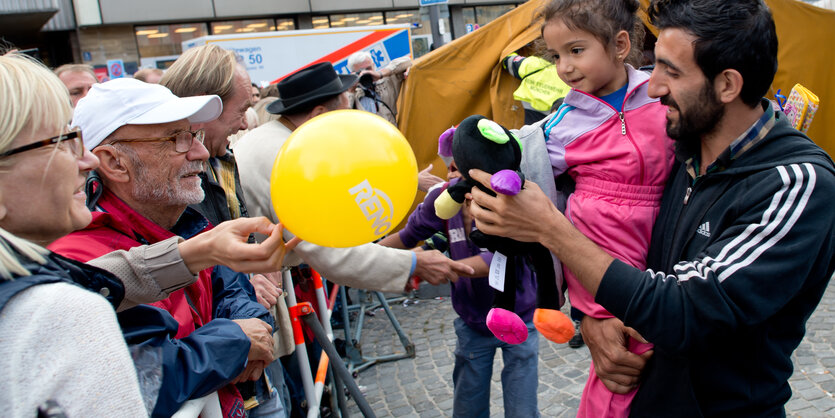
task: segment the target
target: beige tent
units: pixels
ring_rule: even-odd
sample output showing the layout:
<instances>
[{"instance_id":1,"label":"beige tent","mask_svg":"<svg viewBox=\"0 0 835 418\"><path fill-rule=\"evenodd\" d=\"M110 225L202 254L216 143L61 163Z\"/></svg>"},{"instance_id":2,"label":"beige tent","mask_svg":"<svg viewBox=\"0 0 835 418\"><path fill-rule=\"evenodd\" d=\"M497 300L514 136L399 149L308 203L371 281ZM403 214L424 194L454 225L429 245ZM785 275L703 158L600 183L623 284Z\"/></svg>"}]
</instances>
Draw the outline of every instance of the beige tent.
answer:
<instances>
[{"instance_id":1,"label":"beige tent","mask_svg":"<svg viewBox=\"0 0 835 418\"><path fill-rule=\"evenodd\" d=\"M520 127L524 119L523 107L511 97L519 82L500 67L500 59L540 36L540 26L536 18L537 9L545 4L545 0L531 0L475 31L415 60L400 95L398 103L398 126L411 144L420 168L424 168L430 163L434 163L434 173L445 178L447 168L437 155L437 138L445 130L473 114L481 114L509 127ZM415 205L423 199L424 193L418 193Z\"/></svg>"},{"instance_id":2,"label":"beige tent","mask_svg":"<svg viewBox=\"0 0 835 418\"><path fill-rule=\"evenodd\" d=\"M545 0L530 0L485 26L442 47L416 60L402 91L399 104L399 127L412 145L421 168L435 162L435 174L444 175L444 165L436 155L437 135L471 114L482 114L508 127L519 127L524 119L522 106L511 97L519 82L501 69L500 59L539 37L541 24L536 15ZM785 95L798 82L815 92L822 100L809 133L810 137L832 154L835 150L835 78L833 54L826 44L835 38L835 12L819 8L794 0L766 0L775 18L779 40L779 66L770 97L780 88ZM650 1L642 0L641 18L648 24L645 11Z\"/></svg>"},{"instance_id":3,"label":"beige tent","mask_svg":"<svg viewBox=\"0 0 835 418\"><path fill-rule=\"evenodd\" d=\"M434 162L433 173L445 177L445 166L437 155L437 137L446 129L473 114L481 114L509 127L518 127L523 123L524 115L521 104L513 100L512 95L519 82L501 68L500 60L508 54L526 45L540 36L541 20L537 18L537 12L545 4L546 0L530 0L485 26L442 47L416 60L405 83L399 99L398 126L412 145L420 169ZM774 15L779 42L778 58L779 67L769 96L772 100L778 88L786 96L795 83L801 83L819 96L821 103L808 134L818 144L832 155L835 150L835 60L828 43L835 39L835 12L812 6L796 0L766 0ZM654 34L658 32L649 23L646 12L650 0L641 0L640 16ZM424 199L423 193L418 193L415 205Z\"/></svg>"},{"instance_id":4,"label":"beige tent","mask_svg":"<svg viewBox=\"0 0 835 418\"><path fill-rule=\"evenodd\" d=\"M786 97L795 83L800 83L816 94L820 99L820 106L807 134L831 155L835 155L835 54L830 44L835 38L835 12L816 7L796 0L765 0L773 13L779 42L778 55L778 69L770 93L771 99L779 88Z\"/></svg>"}]
</instances>

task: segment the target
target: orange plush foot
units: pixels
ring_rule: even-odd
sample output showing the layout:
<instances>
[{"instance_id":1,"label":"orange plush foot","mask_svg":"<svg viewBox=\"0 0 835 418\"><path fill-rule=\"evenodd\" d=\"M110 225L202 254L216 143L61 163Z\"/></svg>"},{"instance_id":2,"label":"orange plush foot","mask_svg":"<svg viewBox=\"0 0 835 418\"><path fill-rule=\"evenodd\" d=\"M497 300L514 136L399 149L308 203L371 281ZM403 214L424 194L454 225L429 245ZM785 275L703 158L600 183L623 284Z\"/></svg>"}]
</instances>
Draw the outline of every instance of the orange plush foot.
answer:
<instances>
[{"instance_id":1,"label":"orange plush foot","mask_svg":"<svg viewBox=\"0 0 835 418\"><path fill-rule=\"evenodd\" d=\"M558 310L548 309L541 309L539 308L535 310L533 320L534 324L538 331L549 340L560 344L568 342L574 335L574 326L572 321L565 314Z\"/></svg>"}]
</instances>

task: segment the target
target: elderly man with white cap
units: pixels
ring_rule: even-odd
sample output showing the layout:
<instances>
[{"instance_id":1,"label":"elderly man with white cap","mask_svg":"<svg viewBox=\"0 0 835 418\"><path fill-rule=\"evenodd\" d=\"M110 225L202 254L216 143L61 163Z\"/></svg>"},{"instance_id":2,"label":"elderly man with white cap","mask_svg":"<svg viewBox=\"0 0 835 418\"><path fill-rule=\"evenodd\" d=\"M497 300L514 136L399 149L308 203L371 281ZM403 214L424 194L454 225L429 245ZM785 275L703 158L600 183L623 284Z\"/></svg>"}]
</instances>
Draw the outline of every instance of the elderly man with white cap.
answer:
<instances>
[{"instance_id":1,"label":"elderly man with white cap","mask_svg":"<svg viewBox=\"0 0 835 418\"><path fill-rule=\"evenodd\" d=\"M214 120L223 111L220 98L214 95L178 98L165 87L130 79L119 79L95 86L76 106L72 125L83 130L85 145L102 161L97 173L100 179L88 181L88 189L95 189L90 206L94 208L92 223L87 227L55 242L50 247L53 251L83 262L112 251L160 241L176 235L186 239L208 229L208 221L188 206L204 199L199 175L209 154L203 144L204 132L192 130L190 125ZM267 310L250 297L253 293L247 277L220 265L200 272L195 283L159 302L130 309L119 315L128 344L135 350L158 358L157 362L137 362L141 377L148 374L162 380L152 416L171 416L186 401L217 391L224 417L243 416L244 408L240 394L232 383L257 379L266 365L272 361L272 319Z\"/></svg>"}]
</instances>

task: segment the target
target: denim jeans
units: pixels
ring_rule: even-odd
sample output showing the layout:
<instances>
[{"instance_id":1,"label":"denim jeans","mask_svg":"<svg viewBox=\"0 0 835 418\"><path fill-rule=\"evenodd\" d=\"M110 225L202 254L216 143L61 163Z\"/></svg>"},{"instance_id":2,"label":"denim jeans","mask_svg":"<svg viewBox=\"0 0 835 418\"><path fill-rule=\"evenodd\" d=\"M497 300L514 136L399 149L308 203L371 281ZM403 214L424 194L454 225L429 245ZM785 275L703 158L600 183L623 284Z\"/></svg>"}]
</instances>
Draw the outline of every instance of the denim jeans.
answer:
<instances>
[{"instance_id":1,"label":"denim jeans","mask_svg":"<svg viewBox=\"0 0 835 418\"><path fill-rule=\"evenodd\" d=\"M285 380L283 368L280 360L276 359L264 371L269 378L272 386L270 394L266 393L266 385L260 384L256 386L257 397L260 403L258 406L248 411L248 418L268 417L281 418L290 417L289 398L289 394Z\"/></svg>"},{"instance_id":2,"label":"denim jeans","mask_svg":"<svg viewBox=\"0 0 835 418\"><path fill-rule=\"evenodd\" d=\"M501 375L505 417L515 417L526 418L539 417L537 406L538 368L538 344L539 336L532 322L527 323L529 334L527 341L517 345L507 344L490 335L484 335L472 329L461 318L456 318L454 322L455 331L458 339L455 351L455 364L453 373L454 391L453 417L470 418L489 418L490 385L496 348L501 348L504 366Z\"/></svg>"}]
</instances>

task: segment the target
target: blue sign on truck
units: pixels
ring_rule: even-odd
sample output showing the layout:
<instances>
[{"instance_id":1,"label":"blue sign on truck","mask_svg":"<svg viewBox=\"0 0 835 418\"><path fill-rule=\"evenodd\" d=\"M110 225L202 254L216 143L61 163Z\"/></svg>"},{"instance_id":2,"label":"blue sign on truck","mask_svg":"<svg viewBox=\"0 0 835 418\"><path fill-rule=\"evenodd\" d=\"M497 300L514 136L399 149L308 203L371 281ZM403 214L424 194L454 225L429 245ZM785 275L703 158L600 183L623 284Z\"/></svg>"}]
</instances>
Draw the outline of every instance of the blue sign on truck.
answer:
<instances>
[{"instance_id":1,"label":"blue sign on truck","mask_svg":"<svg viewBox=\"0 0 835 418\"><path fill-rule=\"evenodd\" d=\"M347 58L352 54L359 51L366 51L370 53L376 67L380 68L397 58L412 55L410 29L410 25L385 25L377 26L300 30L281 32L226 35L214 35L202 37L183 42L184 50L203 44L214 43L225 49L236 51L241 64L246 67L252 81L258 84L274 83L296 71L319 62L331 62L339 73L349 73L347 66Z\"/></svg>"}]
</instances>

